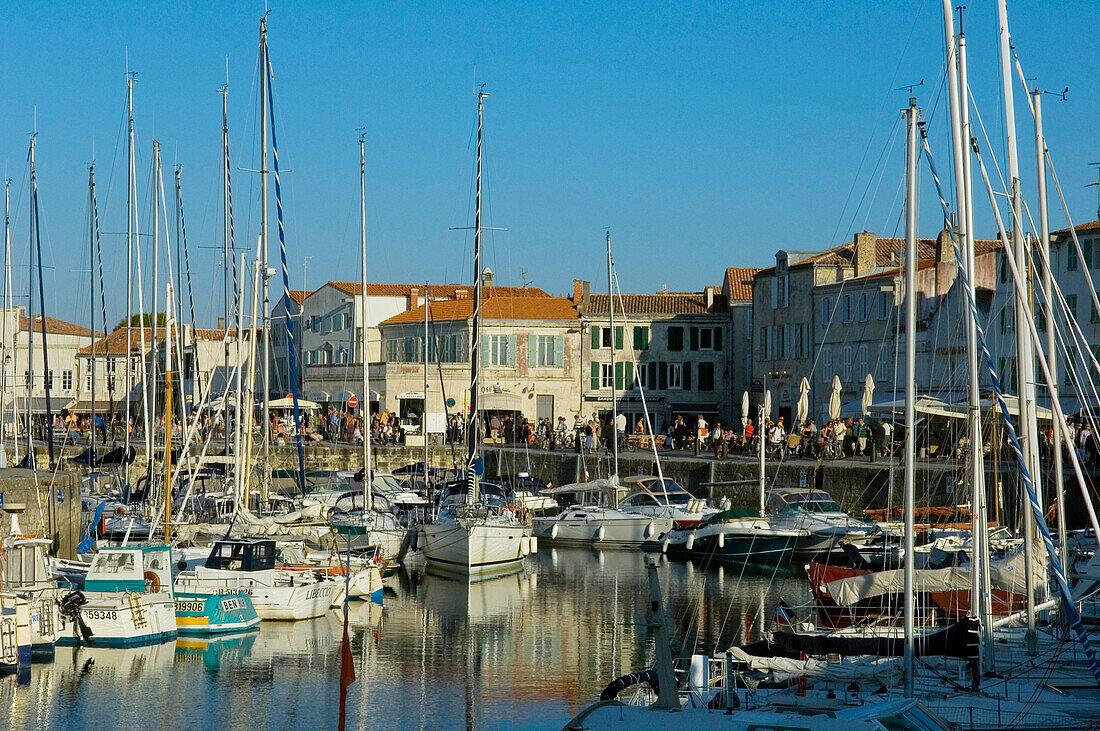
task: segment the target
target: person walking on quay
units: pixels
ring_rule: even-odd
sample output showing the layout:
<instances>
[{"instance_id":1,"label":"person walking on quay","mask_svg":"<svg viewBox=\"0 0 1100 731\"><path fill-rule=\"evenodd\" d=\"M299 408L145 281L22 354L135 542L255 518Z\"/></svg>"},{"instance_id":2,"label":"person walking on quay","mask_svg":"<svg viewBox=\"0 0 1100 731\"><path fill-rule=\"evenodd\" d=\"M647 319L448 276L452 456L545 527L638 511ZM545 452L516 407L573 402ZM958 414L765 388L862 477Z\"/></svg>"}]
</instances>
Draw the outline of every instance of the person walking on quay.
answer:
<instances>
[{"instance_id":1,"label":"person walking on quay","mask_svg":"<svg viewBox=\"0 0 1100 731\"><path fill-rule=\"evenodd\" d=\"M716 460L727 460L728 452L727 442L725 438L725 431L720 420L718 420L709 436L709 442L711 450L714 454Z\"/></svg>"},{"instance_id":2,"label":"person walking on quay","mask_svg":"<svg viewBox=\"0 0 1100 731\"><path fill-rule=\"evenodd\" d=\"M694 446L694 453L697 457L704 447L709 431L708 424L701 413L697 417Z\"/></svg>"},{"instance_id":3,"label":"person walking on quay","mask_svg":"<svg viewBox=\"0 0 1100 731\"><path fill-rule=\"evenodd\" d=\"M857 444L858 448L858 454L863 455L867 453L867 449L869 430L867 425L861 416L856 423Z\"/></svg>"}]
</instances>

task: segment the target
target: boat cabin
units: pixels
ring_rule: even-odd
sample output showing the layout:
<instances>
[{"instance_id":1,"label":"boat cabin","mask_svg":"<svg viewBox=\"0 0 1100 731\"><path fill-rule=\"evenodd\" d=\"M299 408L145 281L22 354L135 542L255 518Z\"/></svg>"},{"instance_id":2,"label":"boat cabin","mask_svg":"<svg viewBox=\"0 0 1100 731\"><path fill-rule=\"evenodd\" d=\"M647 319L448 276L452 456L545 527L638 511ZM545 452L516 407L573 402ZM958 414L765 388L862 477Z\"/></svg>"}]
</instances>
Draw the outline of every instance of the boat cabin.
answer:
<instances>
[{"instance_id":1,"label":"boat cabin","mask_svg":"<svg viewBox=\"0 0 1100 731\"><path fill-rule=\"evenodd\" d=\"M837 504L826 492L801 488L778 488L769 491L766 504L766 513L774 515L805 513L844 513Z\"/></svg>"},{"instance_id":2,"label":"boat cabin","mask_svg":"<svg viewBox=\"0 0 1100 731\"><path fill-rule=\"evenodd\" d=\"M15 539L8 548L5 562L0 564L3 574L2 589L8 591L32 591L56 586L46 561L46 550L53 544L49 539L31 539Z\"/></svg>"},{"instance_id":3,"label":"boat cabin","mask_svg":"<svg viewBox=\"0 0 1100 731\"><path fill-rule=\"evenodd\" d=\"M249 572L271 570L275 569L276 552L275 541L268 539L228 539L216 541L204 565L208 569Z\"/></svg>"},{"instance_id":4,"label":"boat cabin","mask_svg":"<svg viewBox=\"0 0 1100 731\"><path fill-rule=\"evenodd\" d=\"M170 546L161 545L117 547L104 548L96 554L85 578L85 589L91 591L114 591L155 592L172 589Z\"/></svg>"},{"instance_id":5,"label":"boat cabin","mask_svg":"<svg viewBox=\"0 0 1100 731\"><path fill-rule=\"evenodd\" d=\"M656 476L634 476L622 479L621 486L629 493L628 497L620 501L620 506L635 504L641 506L650 505L655 502L662 505L676 505L685 506L695 497L673 479L667 477L663 478Z\"/></svg>"}]
</instances>

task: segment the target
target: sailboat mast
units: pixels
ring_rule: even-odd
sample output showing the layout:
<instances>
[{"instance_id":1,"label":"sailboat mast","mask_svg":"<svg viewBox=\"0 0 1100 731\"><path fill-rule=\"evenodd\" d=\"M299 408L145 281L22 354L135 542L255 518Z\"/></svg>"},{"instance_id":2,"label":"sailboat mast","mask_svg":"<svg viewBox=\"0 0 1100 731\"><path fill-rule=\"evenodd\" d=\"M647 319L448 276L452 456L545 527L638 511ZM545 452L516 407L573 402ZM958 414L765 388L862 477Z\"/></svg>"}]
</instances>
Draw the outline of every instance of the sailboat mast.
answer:
<instances>
[{"instance_id":1,"label":"sailboat mast","mask_svg":"<svg viewBox=\"0 0 1100 731\"><path fill-rule=\"evenodd\" d=\"M161 177L161 162L159 141L153 139L153 173L151 181L153 194L152 219L152 273L151 310L151 369L143 369L145 373L151 372L152 389L145 392L145 398L149 403L146 413L146 451L151 476L155 443L155 422L157 418L157 387L160 371L159 344L157 335L159 270L159 234L160 198L158 194L158 182ZM167 317L167 306L165 312Z\"/></svg>"},{"instance_id":2,"label":"sailboat mast","mask_svg":"<svg viewBox=\"0 0 1100 731\"><path fill-rule=\"evenodd\" d=\"M90 465L96 465L96 440L97 436L96 419L96 351L95 284L95 271L97 230L96 203L95 195L94 164L89 166L89 251L90 315L92 336L89 372L90 378L91 422L91 458Z\"/></svg>"},{"instance_id":3,"label":"sailboat mast","mask_svg":"<svg viewBox=\"0 0 1100 731\"><path fill-rule=\"evenodd\" d=\"M223 188L223 245L223 293L224 323L226 331L230 328L231 296L229 271L231 267L236 272L235 254L232 250L230 171L228 128L228 98L229 88L227 82L219 91L223 98L222 108ZM228 391L229 386L230 360L229 340L226 336L223 351L225 379L222 402L225 454L229 455L231 438L229 426ZM242 335L238 315L235 339L237 351L241 349ZM235 379L235 391L240 392L240 374L237 368ZM232 294L236 295L236 282L234 277ZM239 411L235 411L233 419L239 419Z\"/></svg>"},{"instance_id":4,"label":"sailboat mast","mask_svg":"<svg viewBox=\"0 0 1100 731\"><path fill-rule=\"evenodd\" d=\"M165 464L164 497L165 508L164 537L166 543L171 544L172 491L171 486L172 464L172 441L173 431L172 406L173 402L172 385L172 367L171 360L173 319L166 319L166 325L165 402ZM172 288L169 282L166 297L166 302L170 301Z\"/></svg>"},{"instance_id":5,"label":"sailboat mast","mask_svg":"<svg viewBox=\"0 0 1100 731\"><path fill-rule=\"evenodd\" d=\"M16 420L15 416L16 402L14 396L16 392L14 379L15 367L15 350L13 346L14 337L19 328L17 321L9 334L9 323L14 315L12 304L11 273L10 179L5 181L5 222L4 233L5 299L5 314L3 320L2 340L5 352L0 355L4 355L3 392L13 394L12 426L14 430ZM7 450L7 434L4 422L6 415L6 408L0 399L0 467L8 467ZM14 441L15 434L13 430L13 447L17 446Z\"/></svg>"},{"instance_id":6,"label":"sailboat mast","mask_svg":"<svg viewBox=\"0 0 1100 731\"><path fill-rule=\"evenodd\" d=\"M605 236L606 243L609 292L609 302L610 351L611 411L612 418L611 422L612 448L614 470L612 474L617 476L619 468L618 459L617 400L615 372L615 349L617 341L615 337L613 268L613 260L611 250L611 243L610 230L607 230ZM611 492L613 506L617 504L617 493Z\"/></svg>"},{"instance_id":7,"label":"sailboat mast","mask_svg":"<svg viewBox=\"0 0 1100 731\"><path fill-rule=\"evenodd\" d=\"M260 173L261 183L261 264L262 298L263 356L263 474L261 488L266 503L267 489L270 479L270 356L269 319L268 208L268 116L267 105L269 74L269 65L267 43L266 16L260 20L260 105L261 161ZM304 485L304 474L301 478Z\"/></svg>"},{"instance_id":8,"label":"sailboat mast","mask_svg":"<svg viewBox=\"0 0 1100 731\"><path fill-rule=\"evenodd\" d=\"M430 303L429 286L426 280L424 291L424 306L425 310L424 327L424 338L423 371L424 385L421 415L421 435L423 440L424 477L426 493L430 494L429 483L429 449L427 431L428 391L429 384L428 377L429 340L428 322Z\"/></svg>"},{"instance_id":9,"label":"sailboat mast","mask_svg":"<svg viewBox=\"0 0 1100 731\"><path fill-rule=\"evenodd\" d=\"M131 432L130 428L132 392L133 388L132 357L133 260L134 256L134 220L136 205L136 178L133 107L133 85L136 78L136 72L129 72L127 80L128 92L127 112L128 126L128 187L127 210L127 264L126 287L126 318L125 323L126 335L125 370L124 389L126 393L126 401L123 426L125 451L125 478L129 482L130 466Z\"/></svg>"},{"instance_id":10,"label":"sailboat mast","mask_svg":"<svg viewBox=\"0 0 1100 731\"><path fill-rule=\"evenodd\" d=\"M368 335L367 316L367 267L365 193L365 138L362 133L359 140L360 152L360 211L361 285L360 332L360 342L362 369L362 420L364 477L363 481L364 503L364 516L368 516L372 508L371 479L371 425Z\"/></svg>"},{"instance_id":11,"label":"sailboat mast","mask_svg":"<svg viewBox=\"0 0 1100 731\"><path fill-rule=\"evenodd\" d=\"M1047 152L1043 128L1041 103L1042 93L1037 87L1031 94L1035 128L1037 163L1037 191L1039 199L1040 245L1047 265L1042 267L1043 288L1046 295L1043 307L1047 324L1046 333L1047 362L1051 377L1051 400L1058 397L1057 385L1059 376L1053 296L1048 208L1045 165ZM1065 516L1062 456L1062 436L1059 429L1052 429L1053 469L1054 493L1059 544L1059 561L1065 567L1068 555Z\"/></svg>"},{"instance_id":12,"label":"sailboat mast","mask_svg":"<svg viewBox=\"0 0 1100 731\"><path fill-rule=\"evenodd\" d=\"M906 697L912 697L914 692L915 655L914 649L915 581L914 532L915 492L915 411L916 295L915 286L916 264L916 212L917 124L920 113L915 98L910 98L909 107L904 111L907 127L906 162L906 245L905 262L906 340L905 355L906 359L905 402L904 412L906 429L903 513L904 517L903 546L904 566L904 688Z\"/></svg>"},{"instance_id":13,"label":"sailboat mast","mask_svg":"<svg viewBox=\"0 0 1100 731\"><path fill-rule=\"evenodd\" d=\"M37 131L31 134L29 153L30 185L31 190L30 201L29 250L28 256L27 341L28 369L26 393L27 440L29 460L32 469L36 468L36 460L34 456L33 437L33 418L32 399L34 379L33 333L34 319L34 273L33 260L35 249L34 241L35 233L34 202L34 193L36 184L35 167L35 142ZM44 370L44 382L46 377Z\"/></svg>"},{"instance_id":14,"label":"sailboat mast","mask_svg":"<svg viewBox=\"0 0 1100 731\"><path fill-rule=\"evenodd\" d=\"M1036 494L1042 497L1041 470L1038 455L1034 376L1034 346L1029 329L1024 325L1030 316L1031 306L1029 288L1019 288L1015 297L1015 314L1017 345L1017 390L1019 409L1019 428L1026 466L1032 478ZM1011 55L1011 41L1008 26L1006 0L998 0L997 5L1007 158L1007 171L1010 188L1009 193L1011 204L1011 242L1017 267L1025 282L1029 282L1028 252L1023 235L1021 193L1016 144ZM1025 509L1021 514L1024 527L1027 604L1027 621L1026 640L1029 654L1037 653L1037 640L1035 616L1035 529L1032 517ZM1028 501L1025 494L1019 504L1026 505Z\"/></svg>"},{"instance_id":15,"label":"sailboat mast","mask_svg":"<svg viewBox=\"0 0 1100 731\"><path fill-rule=\"evenodd\" d=\"M474 247L474 302L471 326L471 348L470 422L467 427L468 439L468 451L467 464L469 487L468 503L474 503L477 498L477 479L473 472L479 453L480 417L478 412L480 339L479 324L482 295L481 264L482 233L481 218L482 175L483 111L485 97L489 96L483 87L476 92L477 100L477 136Z\"/></svg>"}]
</instances>

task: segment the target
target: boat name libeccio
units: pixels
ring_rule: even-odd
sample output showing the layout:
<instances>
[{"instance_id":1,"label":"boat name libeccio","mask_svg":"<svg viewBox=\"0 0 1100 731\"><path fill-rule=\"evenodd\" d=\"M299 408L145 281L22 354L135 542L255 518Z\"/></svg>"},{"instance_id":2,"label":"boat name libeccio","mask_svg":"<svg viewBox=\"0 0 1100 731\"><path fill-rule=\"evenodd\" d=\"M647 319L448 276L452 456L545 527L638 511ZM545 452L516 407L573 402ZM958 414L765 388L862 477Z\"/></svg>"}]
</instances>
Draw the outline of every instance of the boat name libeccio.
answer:
<instances>
[{"instance_id":1,"label":"boat name libeccio","mask_svg":"<svg viewBox=\"0 0 1100 731\"><path fill-rule=\"evenodd\" d=\"M320 587L318 588L311 589L306 592L306 599L310 599L328 596L331 592L331 587Z\"/></svg>"}]
</instances>

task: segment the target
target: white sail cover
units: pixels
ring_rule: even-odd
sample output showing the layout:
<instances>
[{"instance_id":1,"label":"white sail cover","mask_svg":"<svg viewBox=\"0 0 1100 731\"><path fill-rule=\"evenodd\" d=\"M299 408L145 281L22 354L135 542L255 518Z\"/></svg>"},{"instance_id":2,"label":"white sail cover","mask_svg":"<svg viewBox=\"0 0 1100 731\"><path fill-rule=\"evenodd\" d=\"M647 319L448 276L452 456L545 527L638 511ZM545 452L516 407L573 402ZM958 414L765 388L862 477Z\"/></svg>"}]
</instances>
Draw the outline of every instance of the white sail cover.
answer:
<instances>
[{"instance_id":1,"label":"white sail cover","mask_svg":"<svg viewBox=\"0 0 1100 731\"><path fill-rule=\"evenodd\" d=\"M778 681L802 676L827 677L838 681L849 680L867 680L880 679L886 682L897 680L903 671L902 658L888 657L848 657L842 662L831 662L813 659L802 660L780 657L767 657L751 655L741 648L736 646L729 648L735 660L747 665L756 672L772 672Z\"/></svg>"},{"instance_id":2,"label":"white sail cover","mask_svg":"<svg viewBox=\"0 0 1100 731\"><path fill-rule=\"evenodd\" d=\"M884 595L904 592L904 570L898 569L871 573L840 579L827 583L826 588L836 603L842 606L849 606L863 599ZM971 570L969 566L916 570L916 587L918 592L935 592L971 589ZM1026 582L1022 549L1016 549L1002 559L992 562L990 566L990 581L992 588L1026 595Z\"/></svg>"}]
</instances>

